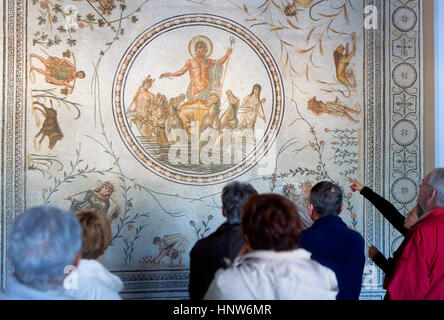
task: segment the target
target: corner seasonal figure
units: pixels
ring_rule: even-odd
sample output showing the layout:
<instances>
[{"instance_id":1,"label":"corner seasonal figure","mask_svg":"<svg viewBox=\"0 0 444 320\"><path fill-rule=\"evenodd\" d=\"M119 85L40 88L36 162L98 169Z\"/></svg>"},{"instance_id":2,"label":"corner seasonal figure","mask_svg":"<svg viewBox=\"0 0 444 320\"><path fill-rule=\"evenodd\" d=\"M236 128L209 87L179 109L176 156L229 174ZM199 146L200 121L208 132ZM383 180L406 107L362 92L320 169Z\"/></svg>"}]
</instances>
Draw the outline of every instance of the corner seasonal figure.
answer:
<instances>
[{"instance_id":1,"label":"corner seasonal figure","mask_svg":"<svg viewBox=\"0 0 444 320\"><path fill-rule=\"evenodd\" d=\"M193 99L208 100L209 96L212 91L218 91L222 74L222 66L228 59L232 52L232 47L228 48L226 54L219 60L208 59L213 49L212 43L210 39L201 35L192 39L189 44L189 51L192 58L187 60L183 68L176 72L172 73L168 72L164 73L160 76L160 79L167 77L176 77L181 76L188 71L190 78L190 84L187 91L187 99Z\"/></svg>"},{"instance_id":2,"label":"corner seasonal figure","mask_svg":"<svg viewBox=\"0 0 444 320\"><path fill-rule=\"evenodd\" d=\"M31 69L30 67L31 77L32 81L36 81L32 71L45 75L45 82L58 86L64 86L72 91L68 92L65 88L66 92L64 93L71 93L74 89L74 83L70 84L77 78L81 79L85 78L85 71L76 71L76 67L75 64L65 58L72 55L68 52L63 53L64 58L61 58L50 56L46 59L36 54L30 54L30 61ZM44 70L40 68L34 67L32 63L32 58L37 59L42 62L45 68Z\"/></svg>"},{"instance_id":3,"label":"corner seasonal figure","mask_svg":"<svg viewBox=\"0 0 444 320\"><path fill-rule=\"evenodd\" d=\"M226 93L229 103L229 105L227 109L220 119L221 125L221 129L236 129L238 125L238 121L237 114L239 106L239 98L235 96L231 90L227 90Z\"/></svg>"}]
</instances>

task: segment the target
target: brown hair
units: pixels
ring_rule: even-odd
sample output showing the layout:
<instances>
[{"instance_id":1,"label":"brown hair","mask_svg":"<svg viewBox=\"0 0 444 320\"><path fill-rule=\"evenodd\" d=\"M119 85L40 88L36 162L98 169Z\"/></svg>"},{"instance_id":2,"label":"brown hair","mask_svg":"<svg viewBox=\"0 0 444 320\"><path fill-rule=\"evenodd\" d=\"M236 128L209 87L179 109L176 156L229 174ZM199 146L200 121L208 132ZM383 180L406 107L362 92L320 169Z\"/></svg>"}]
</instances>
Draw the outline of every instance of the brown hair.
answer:
<instances>
[{"instance_id":1,"label":"brown hair","mask_svg":"<svg viewBox=\"0 0 444 320\"><path fill-rule=\"evenodd\" d=\"M84 211L76 214L82 228L82 258L87 259L96 259L104 253L111 241L111 219L106 215L102 213L94 211Z\"/></svg>"},{"instance_id":2,"label":"brown hair","mask_svg":"<svg viewBox=\"0 0 444 320\"><path fill-rule=\"evenodd\" d=\"M257 250L263 250L286 251L298 248L303 228L297 207L292 201L278 194L264 194L260 195L252 195L243 207L242 222L243 233L247 238L252 249Z\"/></svg>"}]
</instances>

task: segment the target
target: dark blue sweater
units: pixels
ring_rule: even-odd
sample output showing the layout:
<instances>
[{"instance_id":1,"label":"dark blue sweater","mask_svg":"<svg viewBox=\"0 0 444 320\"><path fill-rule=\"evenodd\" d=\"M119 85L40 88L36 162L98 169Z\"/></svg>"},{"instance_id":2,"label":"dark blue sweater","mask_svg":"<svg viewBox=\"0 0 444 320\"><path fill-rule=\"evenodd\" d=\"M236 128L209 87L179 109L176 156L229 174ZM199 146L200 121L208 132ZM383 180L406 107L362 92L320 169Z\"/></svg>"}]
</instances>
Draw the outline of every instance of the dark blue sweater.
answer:
<instances>
[{"instance_id":1,"label":"dark blue sweater","mask_svg":"<svg viewBox=\"0 0 444 320\"><path fill-rule=\"evenodd\" d=\"M313 225L302 233L300 248L301 247L312 253L312 259L329 268L335 272L338 282L339 292L337 296L337 300L358 300L361 289L362 278L365 261L365 243L363 238L359 233L348 228L339 216L326 216L315 221Z\"/></svg>"}]
</instances>

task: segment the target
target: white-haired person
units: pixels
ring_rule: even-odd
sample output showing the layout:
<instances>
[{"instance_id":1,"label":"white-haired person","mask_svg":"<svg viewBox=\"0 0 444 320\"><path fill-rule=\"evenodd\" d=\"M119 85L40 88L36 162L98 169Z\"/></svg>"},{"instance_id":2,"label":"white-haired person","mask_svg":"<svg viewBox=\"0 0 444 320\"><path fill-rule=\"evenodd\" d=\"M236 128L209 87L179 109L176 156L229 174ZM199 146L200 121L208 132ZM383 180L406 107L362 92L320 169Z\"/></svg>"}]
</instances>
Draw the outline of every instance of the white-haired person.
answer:
<instances>
[{"instance_id":1,"label":"white-haired person","mask_svg":"<svg viewBox=\"0 0 444 320\"><path fill-rule=\"evenodd\" d=\"M70 212L51 207L35 207L28 210L16 219L11 231L8 244L8 254L13 270L13 275L9 280L6 287L0 294L0 300L63 300L72 299L64 293L63 281L66 275L66 271L77 265L81 255L80 253L82 242L81 226L77 220Z\"/></svg>"},{"instance_id":2,"label":"white-haired person","mask_svg":"<svg viewBox=\"0 0 444 320\"><path fill-rule=\"evenodd\" d=\"M232 266L226 269L218 269L205 295L203 300L334 300L338 292L338 283L334 272L330 269L311 259L311 253L299 247L303 227L297 206L290 200L280 195L274 194L251 195L242 209L242 230L244 238L244 246L248 248L249 252L236 258Z\"/></svg>"}]
</instances>

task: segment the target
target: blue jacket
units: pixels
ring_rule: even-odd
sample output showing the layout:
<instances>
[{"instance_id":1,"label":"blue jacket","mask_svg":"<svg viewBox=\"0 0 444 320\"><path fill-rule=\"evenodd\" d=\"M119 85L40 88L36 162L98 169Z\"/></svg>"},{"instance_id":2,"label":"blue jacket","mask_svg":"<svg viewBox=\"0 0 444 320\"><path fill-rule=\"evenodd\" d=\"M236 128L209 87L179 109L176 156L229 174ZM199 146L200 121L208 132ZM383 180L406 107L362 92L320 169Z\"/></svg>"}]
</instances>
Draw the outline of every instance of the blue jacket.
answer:
<instances>
[{"instance_id":1,"label":"blue jacket","mask_svg":"<svg viewBox=\"0 0 444 320\"><path fill-rule=\"evenodd\" d=\"M311 227L305 230L302 234L300 247L312 253L312 258L335 272L338 281L339 291L336 300L358 300L360 295L365 258L365 243L363 238L359 233L348 228L339 216L326 216L315 221Z\"/></svg>"}]
</instances>

